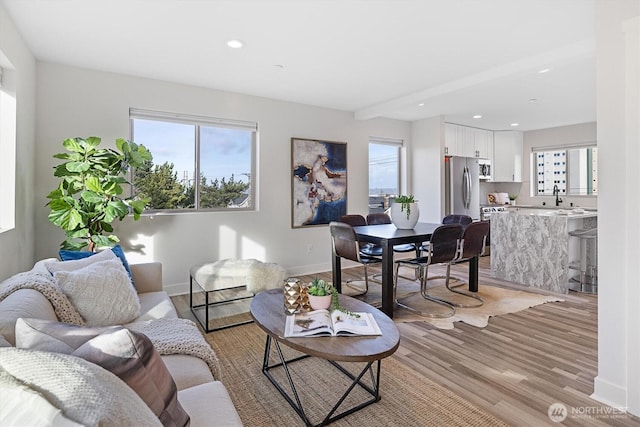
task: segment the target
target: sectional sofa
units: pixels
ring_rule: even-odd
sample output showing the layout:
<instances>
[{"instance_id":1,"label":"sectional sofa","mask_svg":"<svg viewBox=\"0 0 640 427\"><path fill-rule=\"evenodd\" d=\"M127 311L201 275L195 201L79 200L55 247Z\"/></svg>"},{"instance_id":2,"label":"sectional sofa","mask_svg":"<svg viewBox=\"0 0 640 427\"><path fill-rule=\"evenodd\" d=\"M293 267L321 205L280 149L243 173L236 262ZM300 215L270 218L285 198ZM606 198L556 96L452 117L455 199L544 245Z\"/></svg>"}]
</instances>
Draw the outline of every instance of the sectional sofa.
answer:
<instances>
[{"instance_id":1,"label":"sectional sofa","mask_svg":"<svg viewBox=\"0 0 640 427\"><path fill-rule=\"evenodd\" d=\"M0 283L0 402L0 425L83 425L93 423L107 425L151 423L147 416L159 425L184 425L185 421L192 426L241 426L242 422L221 380L217 358L193 322L179 318L169 296L162 289L162 267L160 263L133 264L129 266L129 276L122 276L122 271L116 271L117 279L106 279L96 260L91 265L65 271L72 261L49 259L38 262L31 271L19 274ZM136 316L125 314L123 325L105 325L105 320L86 321L86 315L72 325L68 321L75 316L65 312L69 308L59 300L58 295L43 292L37 283L51 281L59 283L72 305L77 302L78 314L89 308L81 305L83 298L89 302L112 307L104 315L107 323L117 321L108 318L125 306L133 306ZM121 296L130 292L128 288L112 289L104 285L124 278L132 279L135 291L129 302ZM177 341L191 334L196 346L185 353ZM113 361L114 347L121 351L123 341L130 352ZM88 289L88 294L76 296L78 287L85 289L91 281L96 281L95 289ZM76 390L69 392L70 384L80 384L87 389L81 394ZM35 407L42 414L43 420L32 417ZM112 382L115 389L103 389ZM126 414L127 407L133 407L132 414ZM38 375L52 378L33 378ZM90 307L93 313L100 311Z\"/></svg>"}]
</instances>

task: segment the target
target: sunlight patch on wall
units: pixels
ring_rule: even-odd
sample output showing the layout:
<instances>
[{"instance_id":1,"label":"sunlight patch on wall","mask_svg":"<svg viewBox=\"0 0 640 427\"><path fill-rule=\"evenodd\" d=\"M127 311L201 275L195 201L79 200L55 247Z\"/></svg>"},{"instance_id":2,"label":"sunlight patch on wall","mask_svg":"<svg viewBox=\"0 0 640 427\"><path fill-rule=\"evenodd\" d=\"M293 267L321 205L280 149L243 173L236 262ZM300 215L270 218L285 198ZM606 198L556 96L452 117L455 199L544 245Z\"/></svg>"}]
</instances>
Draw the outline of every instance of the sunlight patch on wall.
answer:
<instances>
[{"instance_id":1,"label":"sunlight patch on wall","mask_svg":"<svg viewBox=\"0 0 640 427\"><path fill-rule=\"evenodd\" d=\"M243 259L256 259L262 261L266 261L266 250L264 246L259 244L253 240L246 237L241 238L242 256Z\"/></svg>"}]
</instances>

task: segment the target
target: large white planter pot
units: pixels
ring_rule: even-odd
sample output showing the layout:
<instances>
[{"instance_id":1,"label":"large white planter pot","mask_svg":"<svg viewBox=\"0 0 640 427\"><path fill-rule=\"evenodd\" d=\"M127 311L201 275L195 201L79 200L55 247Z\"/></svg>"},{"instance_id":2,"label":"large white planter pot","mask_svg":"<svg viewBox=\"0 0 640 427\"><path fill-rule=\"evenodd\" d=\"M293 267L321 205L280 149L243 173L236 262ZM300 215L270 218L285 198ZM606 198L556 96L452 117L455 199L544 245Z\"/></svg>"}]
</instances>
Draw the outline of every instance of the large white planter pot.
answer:
<instances>
[{"instance_id":1,"label":"large white planter pot","mask_svg":"<svg viewBox=\"0 0 640 427\"><path fill-rule=\"evenodd\" d=\"M419 211L419 207L417 203L410 203L409 215L407 217L407 209L402 209L402 203L393 203L391 206L391 210L390 212L392 221L395 226L399 229L413 229L418 221L420 213Z\"/></svg>"}]
</instances>

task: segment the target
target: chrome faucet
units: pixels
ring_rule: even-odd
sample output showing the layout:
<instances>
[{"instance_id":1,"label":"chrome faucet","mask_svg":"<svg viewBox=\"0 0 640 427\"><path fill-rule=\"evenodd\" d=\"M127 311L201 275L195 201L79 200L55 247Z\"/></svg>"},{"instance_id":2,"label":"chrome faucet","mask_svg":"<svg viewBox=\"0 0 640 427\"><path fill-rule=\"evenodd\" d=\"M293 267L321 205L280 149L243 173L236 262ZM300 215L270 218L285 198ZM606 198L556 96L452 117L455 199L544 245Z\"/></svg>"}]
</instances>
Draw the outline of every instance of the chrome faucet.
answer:
<instances>
[{"instance_id":1,"label":"chrome faucet","mask_svg":"<svg viewBox=\"0 0 640 427\"><path fill-rule=\"evenodd\" d=\"M553 189L553 194L556 198L555 202L555 206L559 206L560 203L564 201L563 200L559 198L559 189L557 185L555 183Z\"/></svg>"}]
</instances>

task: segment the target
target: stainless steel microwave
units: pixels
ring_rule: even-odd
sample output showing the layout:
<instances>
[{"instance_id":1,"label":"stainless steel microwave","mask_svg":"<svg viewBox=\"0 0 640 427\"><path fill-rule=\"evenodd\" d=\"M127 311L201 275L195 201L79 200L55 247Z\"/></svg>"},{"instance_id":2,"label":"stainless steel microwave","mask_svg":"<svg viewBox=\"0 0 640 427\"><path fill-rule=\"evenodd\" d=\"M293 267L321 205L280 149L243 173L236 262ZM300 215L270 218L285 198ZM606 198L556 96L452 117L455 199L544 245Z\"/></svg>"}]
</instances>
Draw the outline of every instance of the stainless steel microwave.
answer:
<instances>
[{"instance_id":1,"label":"stainless steel microwave","mask_svg":"<svg viewBox=\"0 0 640 427\"><path fill-rule=\"evenodd\" d=\"M479 167L479 179L482 180L491 180L491 174L492 170L491 161L486 159L479 159L478 163Z\"/></svg>"}]
</instances>

